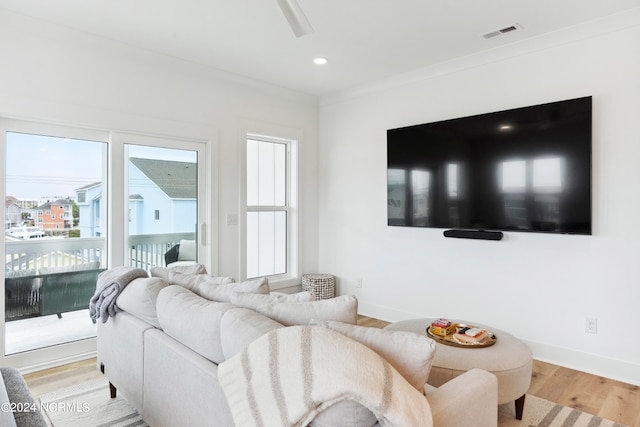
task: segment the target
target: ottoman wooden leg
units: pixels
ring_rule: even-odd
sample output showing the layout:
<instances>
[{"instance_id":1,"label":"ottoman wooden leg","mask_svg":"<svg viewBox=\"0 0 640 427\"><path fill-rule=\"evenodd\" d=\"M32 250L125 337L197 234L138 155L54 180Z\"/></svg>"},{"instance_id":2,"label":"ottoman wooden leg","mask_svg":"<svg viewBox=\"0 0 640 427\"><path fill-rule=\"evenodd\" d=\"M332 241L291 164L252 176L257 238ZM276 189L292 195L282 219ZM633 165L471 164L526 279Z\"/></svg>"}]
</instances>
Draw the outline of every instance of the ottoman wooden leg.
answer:
<instances>
[{"instance_id":1,"label":"ottoman wooden leg","mask_svg":"<svg viewBox=\"0 0 640 427\"><path fill-rule=\"evenodd\" d=\"M519 398L515 400L516 418L516 419L521 420L522 420L524 406L526 394L524 395L523 395Z\"/></svg>"}]
</instances>

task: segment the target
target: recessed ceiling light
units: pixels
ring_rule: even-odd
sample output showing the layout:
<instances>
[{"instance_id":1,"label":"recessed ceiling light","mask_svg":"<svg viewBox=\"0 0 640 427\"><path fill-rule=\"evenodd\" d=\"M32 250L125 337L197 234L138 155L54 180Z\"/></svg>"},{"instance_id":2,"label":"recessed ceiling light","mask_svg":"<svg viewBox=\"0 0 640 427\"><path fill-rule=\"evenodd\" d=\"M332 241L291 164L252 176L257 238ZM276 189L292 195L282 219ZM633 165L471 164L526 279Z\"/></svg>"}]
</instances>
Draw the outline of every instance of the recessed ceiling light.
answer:
<instances>
[{"instance_id":1,"label":"recessed ceiling light","mask_svg":"<svg viewBox=\"0 0 640 427\"><path fill-rule=\"evenodd\" d=\"M512 125L506 124L504 124L499 127L499 128L501 131L505 131L510 130L512 129Z\"/></svg>"},{"instance_id":2,"label":"recessed ceiling light","mask_svg":"<svg viewBox=\"0 0 640 427\"><path fill-rule=\"evenodd\" d=\"M323 65L327 63L328 62L327 58L323 57L317 57L313 59L313 62L317 65Z\"/></svg>"}]
</instances>

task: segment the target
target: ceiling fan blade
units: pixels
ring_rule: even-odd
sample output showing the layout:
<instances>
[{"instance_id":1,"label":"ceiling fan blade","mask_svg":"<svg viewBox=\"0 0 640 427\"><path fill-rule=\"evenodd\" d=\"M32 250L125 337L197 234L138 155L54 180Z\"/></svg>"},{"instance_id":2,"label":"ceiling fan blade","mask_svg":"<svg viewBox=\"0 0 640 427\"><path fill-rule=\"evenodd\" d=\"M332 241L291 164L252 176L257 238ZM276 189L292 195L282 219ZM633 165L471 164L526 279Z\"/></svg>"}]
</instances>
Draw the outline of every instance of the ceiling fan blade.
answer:
<instances>
[{"instance_id":1,"label":"ceiling fan blade","mask_svg":"<svg viewBox=\"0 0 640 427\"><path fill-rule=\"evenodd\" d=\"M277 0L278 3L290 26L297 38L314 33L314 30L298 4L295 0Z\"/></svg>"}]
</instances>

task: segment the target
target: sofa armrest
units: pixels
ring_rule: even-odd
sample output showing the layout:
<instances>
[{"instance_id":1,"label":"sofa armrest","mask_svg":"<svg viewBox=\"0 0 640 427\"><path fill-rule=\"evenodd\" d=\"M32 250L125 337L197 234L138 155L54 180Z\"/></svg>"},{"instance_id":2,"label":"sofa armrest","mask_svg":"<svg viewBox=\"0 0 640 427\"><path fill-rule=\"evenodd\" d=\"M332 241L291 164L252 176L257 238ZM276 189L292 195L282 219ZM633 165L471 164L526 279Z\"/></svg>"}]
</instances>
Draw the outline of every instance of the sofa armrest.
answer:
<instances>
[{"instance_id":1,"label":"sofa armrest","mask_svg":"<svg viewBox=\"0 0 640 427\"><path fill-rule=\"evenodd\" d=\"M497 427L498 405L497 399L498 393L497 377L486 371L478 369L473 369L449 381L433 391L427 391L426 397L430 405L433 416L433 425L439 427L457 427L462 426L487 427Z\"/></svg>"}]
</instances>

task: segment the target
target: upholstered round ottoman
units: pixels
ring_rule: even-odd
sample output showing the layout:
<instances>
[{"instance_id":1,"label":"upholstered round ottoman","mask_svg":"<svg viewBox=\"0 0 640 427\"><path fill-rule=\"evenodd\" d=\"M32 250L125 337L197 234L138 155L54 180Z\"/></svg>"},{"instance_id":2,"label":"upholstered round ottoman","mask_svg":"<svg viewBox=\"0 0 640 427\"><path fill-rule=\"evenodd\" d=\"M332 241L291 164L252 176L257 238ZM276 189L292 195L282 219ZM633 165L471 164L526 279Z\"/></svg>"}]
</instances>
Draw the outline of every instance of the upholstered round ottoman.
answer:
<instances>
[{"instance_id":1,"label":"upholstered round ottoman","mask_svg":"<svg viewBox=\"0 0 640 427\"><path fill-rule=\"evenodd\" d=\"M525 396L530 385L532 369L532 354L530 349L523 343L512 335L494 328L476 323L456 320L452 322L472 325L488 329L494 333L497 338L496 343L488 347L474 348L464 348L443 344L436 341L436 350L428 382L431 386L438 387L455 377L473 368L479 368L495 374L498 380L498 404L515 401L516 409L516 418L521 419ZM390 324L384 329L409 331L424 334L433 319L414 319Z\"/></svg>"}]
</instances>

